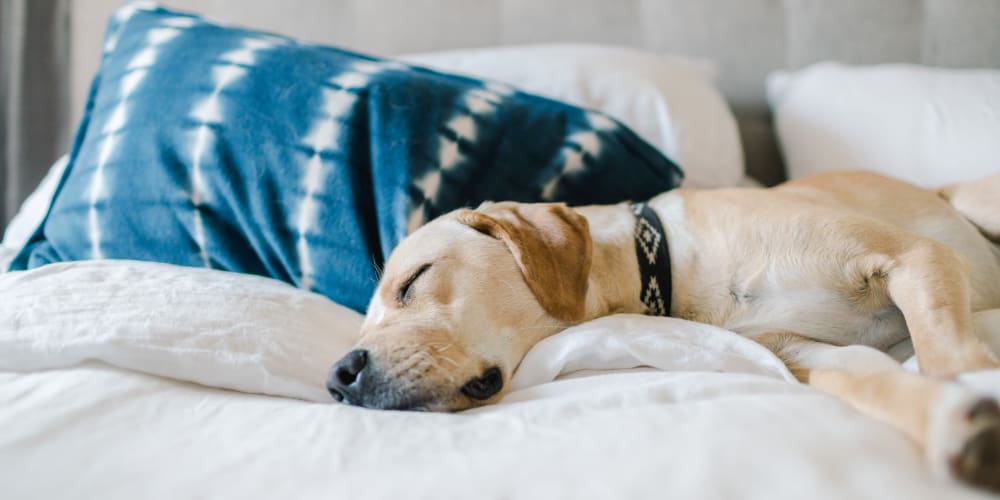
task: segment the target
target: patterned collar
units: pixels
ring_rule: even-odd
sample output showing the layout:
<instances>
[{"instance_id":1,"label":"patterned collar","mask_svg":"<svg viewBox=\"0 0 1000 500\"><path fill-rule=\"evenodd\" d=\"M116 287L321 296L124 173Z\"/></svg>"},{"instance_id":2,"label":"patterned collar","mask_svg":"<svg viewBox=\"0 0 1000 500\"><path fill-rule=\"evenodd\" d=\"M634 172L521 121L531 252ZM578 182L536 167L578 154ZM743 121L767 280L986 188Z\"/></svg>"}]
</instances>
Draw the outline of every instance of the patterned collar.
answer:
<instances>
[{"instance_id":1,"label":"patterned collar","mask_svg":"<svg viewBox=\"0 0 1000 500\"><path fill-rule=\"evenodd\" d=\"M647 308L647 314L669 317L672 297L672 281L669 250L666 237L659 218L646 203L636 203L629 206L636 219L636 228L634 234L636 255L638 259L641 283L641 299Z\"/></svg>"}]
</instances>

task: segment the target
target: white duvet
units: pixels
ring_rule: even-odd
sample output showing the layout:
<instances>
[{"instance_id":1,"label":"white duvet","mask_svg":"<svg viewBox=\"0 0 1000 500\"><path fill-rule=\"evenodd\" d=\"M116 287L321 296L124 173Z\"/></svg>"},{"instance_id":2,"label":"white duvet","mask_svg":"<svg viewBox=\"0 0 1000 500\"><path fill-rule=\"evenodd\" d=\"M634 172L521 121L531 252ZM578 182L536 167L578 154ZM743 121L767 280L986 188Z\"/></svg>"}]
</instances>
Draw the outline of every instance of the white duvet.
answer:
<instances>
[{"instance_id":1,"label":"white duvet","mask_svg":"<svg viewBox=\"0 0 1000 500\"><path fill-rule=\"evenodd\" d=\"M429 414L367 410L331 403L322 386L327 368L352 345L361 317L325 299L264 278L138 262L84 262L52 265L32 271L0 275L0 498L343 498L761 498L858 498L953 499L989 497L928 474L916 447L890 427L868 419L837 400L793 382L784 366L764 348L725 330L669 318L615 316L581 325L544 341L528 354L501 404L458 414ZM1000 388L1000 372L984 372L969 379L982 387Z\"/></svg>"}]
</instances>

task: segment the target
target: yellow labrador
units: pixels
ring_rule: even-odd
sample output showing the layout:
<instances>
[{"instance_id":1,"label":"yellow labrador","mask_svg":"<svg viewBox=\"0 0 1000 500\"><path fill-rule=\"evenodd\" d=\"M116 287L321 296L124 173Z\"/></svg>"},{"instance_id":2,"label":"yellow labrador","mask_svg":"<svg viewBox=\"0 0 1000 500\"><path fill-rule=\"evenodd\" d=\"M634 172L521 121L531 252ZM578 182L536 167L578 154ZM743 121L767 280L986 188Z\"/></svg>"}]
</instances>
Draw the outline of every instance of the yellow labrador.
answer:
<instances>
[{"instance_id":1,"label":"yellow labrador","mask_svg":"<svg viewBox=\"0 0 1000 500\"><path fill-rule=\"evenodd\" d=\"M626 204L569 208L561 204L496 203L452 212L411 233L391 255L364 322L360 344L332 368L327 384L334 397L349 404L388 409L458 410L497 401L525 353L540 340L574 324L615 313L651 313L663 307L670 315L724 327L756 340L776 353L803 382L838 396L864 412L898 427L923 447L932 468L1000 491L1000 410L995 402L948 380L959 372L1000 366L982 331L977 334L974 313L1000 307L1000 175L935 192L869 173L841 173L795 181L770 189L674 190L648 201L647 211ZM923 375L905 372L882 351L910 337ZM659 273L648 264L659 256Z\"/></svg>"}]
</instances>

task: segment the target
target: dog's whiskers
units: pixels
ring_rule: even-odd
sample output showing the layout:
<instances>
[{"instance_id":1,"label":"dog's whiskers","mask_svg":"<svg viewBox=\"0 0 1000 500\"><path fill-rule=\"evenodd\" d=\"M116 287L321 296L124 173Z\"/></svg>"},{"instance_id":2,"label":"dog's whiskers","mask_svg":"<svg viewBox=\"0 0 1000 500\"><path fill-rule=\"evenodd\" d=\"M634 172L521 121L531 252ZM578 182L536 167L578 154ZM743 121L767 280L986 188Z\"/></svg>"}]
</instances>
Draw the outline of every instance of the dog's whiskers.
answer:
<instances>
[{"instance_id":1,"label":"dog's whiskers","mask_svg":"<svg viewBox=\"0 0 1000 500\"><path fill-rule=\"evenodd\" d=\"M454 347L454 343L448 343L446 344L428 344L431 348L435 350L435 352L439 354L444 352ZM436 347L442 345L444 347Z\"/></svg>"},{"instance_id":2,"label":"dog's whiskers","mask_svg":"<svg viewBox=\"0 0 1000 500\"><path fill-rule=\"evenodd\" d=\"M371 262L376 275L376 281L379 282L381 281L384 275L384 268L378 262L374 253L371 257Z\"/></svg>"},{"instance_id":3,"label":"dog's whiskers","mask_svg":"<svg viewBox=\"0 0 1000 500\"><path fill-rule=\"evenodd\" d=\"M421 351L421 358L427 362L431 367L435 369L441 374L448 378L448 383L453 384L455 380L451 371L443 367L438 361L441 360L447 361L456 367L461 366L451 358L446 356L438 356L436 357L425 351Z\"/></svg>"},{"instance_id":4,"label":"dog's whiskers","mask_svg":"<svg viewBox=\"0 0 1000 500\"><path fill-rule=\"evenodd\" d=\"M441 355L439 358L450 363L451 364L456 367L460 366L458 363L451 358L446 356Z\"/></svg>"}]
</instances>

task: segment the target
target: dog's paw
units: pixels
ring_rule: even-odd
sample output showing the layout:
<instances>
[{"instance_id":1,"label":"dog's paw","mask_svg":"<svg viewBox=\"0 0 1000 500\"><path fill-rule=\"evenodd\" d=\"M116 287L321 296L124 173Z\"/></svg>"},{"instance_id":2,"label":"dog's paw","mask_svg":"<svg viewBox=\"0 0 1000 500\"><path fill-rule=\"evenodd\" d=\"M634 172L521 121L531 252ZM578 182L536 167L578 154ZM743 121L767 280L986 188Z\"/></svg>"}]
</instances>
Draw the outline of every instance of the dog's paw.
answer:
<instances>
[{"instance_id":1,"label":"dog's paw","mask_svg":"<svg viewBox=\"0 0 1000 500\"><path fill-rule=\"evenodd\" d=\"M927 450L931 465L939 472L948 475L973 486L1000 493L1000 405L993 399L971 395L963 391L950 391L937 401L937 406L931 409Z\"/></svg>"},{"instance_id":2,"label":"dog's paw","mask_svg":"<svg viewBox=\"0 0 1000 500\"><path fill-rule=\"evenodd\" d=\"M970 484L995 492L1000 493L1000 407L997 402L989 399L981 399L975 403L966 416L971 431L958 453L951 457L948 464L954 476Z\"/></svg>"}]
</instances>

